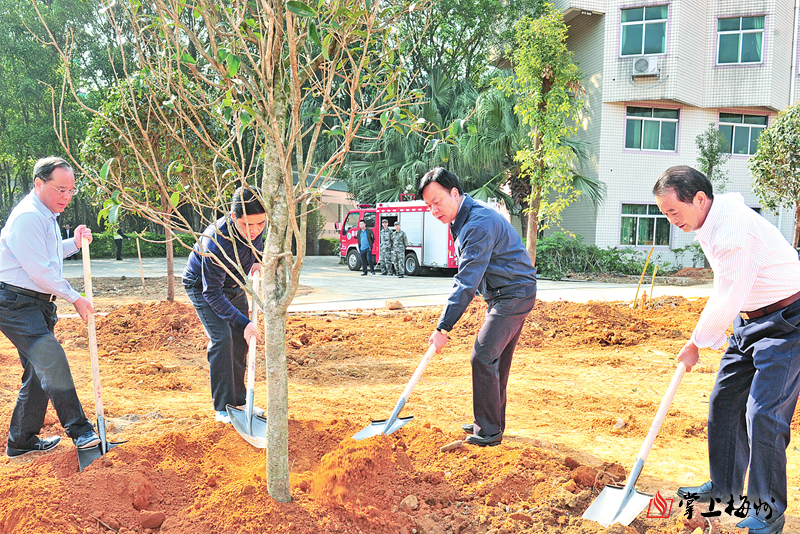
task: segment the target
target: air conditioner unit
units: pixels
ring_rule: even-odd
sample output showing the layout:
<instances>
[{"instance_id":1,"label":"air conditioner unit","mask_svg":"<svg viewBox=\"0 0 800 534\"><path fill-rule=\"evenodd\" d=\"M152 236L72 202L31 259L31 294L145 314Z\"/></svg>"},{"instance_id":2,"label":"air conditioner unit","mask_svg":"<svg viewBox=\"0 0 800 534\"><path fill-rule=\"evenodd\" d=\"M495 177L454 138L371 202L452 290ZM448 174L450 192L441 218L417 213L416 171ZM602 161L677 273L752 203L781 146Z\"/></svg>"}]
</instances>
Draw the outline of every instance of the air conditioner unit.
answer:
<instances>
[{"instance_id":1,"label":"air conditioner unit","mask_svg":"<svg viewBox=\"0 0 800 534\"><path fill-rule=\"evenodd\" d=\"M661 74L658 65L658 58L650 56L642 56L640 57L634 57L632 65L632 76L655 76Z\"/></svg>"}]
</instances>

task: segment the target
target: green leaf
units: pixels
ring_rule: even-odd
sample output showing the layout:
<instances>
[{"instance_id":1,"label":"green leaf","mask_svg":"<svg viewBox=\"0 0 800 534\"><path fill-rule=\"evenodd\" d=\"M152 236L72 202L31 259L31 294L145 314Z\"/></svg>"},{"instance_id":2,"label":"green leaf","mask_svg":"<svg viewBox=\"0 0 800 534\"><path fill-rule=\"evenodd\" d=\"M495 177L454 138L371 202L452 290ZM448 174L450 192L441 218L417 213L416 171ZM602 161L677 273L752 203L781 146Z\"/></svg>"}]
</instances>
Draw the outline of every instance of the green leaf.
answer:
<instances>
[{"instance_id":1,"label":"green leaf","mask_svg":"<svg viewBox=\"0 0 800 534\"><path fill-rule=\"evenodd\" d=\"M241 61L236 55L230 54L226 57L226 62L228 69L228 77L232 78L236 76L238 72L240 65Z\"/></svg>"},{"instance_id":2,"label":"green leaf","mask_svg":"<svg viewBox=\"0 0 800 534\"><path fill-rule=\"evenodd\" d=\"M121 205L117 204L118 205L111 206L108 212L108 219L109 223L114 224L118 224L121 209Z\"/></svg>"},{"instance_id":3,"label":"green leaf","mask_svg":"<svg viewBox=\"0 0 800 534\"><path fill-rule=\"evenodd\" d=\"M182 62L195 65L197 63L195 59L187 52L184 52L181 57Z\"/></svg>"},{"instance_id":4,"label":"green leaf","mask_svg":"<svg viewBox=\"0 0 800 534\"><path fill-rule=\"evenodd\" d=\"M317 11L312 8L304 3L297 0L289 0L286 4L288 10L298 16L305 17L314 17L318 16Z\"/></svg>"},{"instance_id":5,"label":"green leaf","mask_svg":"<svg viewBox=\"0 0 800 534\"><path fill-rule=\"evenodd\" d=\"M252 116L246 111L242 110L244 111L241 111L240 116L242 127L246 127L252 120Z\"/></svg>"},{"instance_id":6,"label":"green leaf","mask_svg":"<svg viewBox=\"0 0 800 534\"><path fill-rule=\"evenodd\" d=\"M110 164L113 160L113 158L112 158L105 162L100 171L100 177L102 181L106 181L107 178L109 173L110 168Z\"/></svg>"},{"instance_id":7,"label":"green leaf","mask_svg":"<svg viewBox=\"0 0 800 534\"><path fill-rule=\"evenodd\" d=\"M319 46L322 46L322 43L320 39L316 24L310 20L308 29L309 35L313 42Z\"/></svg>"},{"instance_id":8,"label":"green leaf","mask_svg":"<svg viewBox=\"0 0 800 534\"><path fill-rule=\"evenodd\" d=\"M173 207L177 207L178 204L180 199L180 193L178 192L174 192L170 197L170 202Z\"/></svg>"},{"instance_id":9,"label":"green leaf","mask_svg":"<svg viewBox=\"0 0 800 534\"><path fill-rule=\"evenodd\" d=\"M333 34L328 33L325 37L322 44L322 54L325 60L330 60L329 53L329 48L331 41L332 43Z\"/></svg>"},{"instance_id":10,"label":"green leaf","mask_svg":"<svg viewBox=\"0 0 800 534\"><path fill-rule=\"evenodd\" d=\"M381 127L385 128L388 121L389 115L390 112L387 110L382 113L380 117Z\"/></svg>"},{"instance_id":11,"label":"green leaf","mask_svg":"<svg viewBox=\"0 0 800 534\"><path fill-rule=\"evenodd\" d=\"M107 217L109 208L105 208L105 209L99 211L98 214L97 219L97 223L98 225L102 225L102 219Z\"/></svg>"}]
</instances>

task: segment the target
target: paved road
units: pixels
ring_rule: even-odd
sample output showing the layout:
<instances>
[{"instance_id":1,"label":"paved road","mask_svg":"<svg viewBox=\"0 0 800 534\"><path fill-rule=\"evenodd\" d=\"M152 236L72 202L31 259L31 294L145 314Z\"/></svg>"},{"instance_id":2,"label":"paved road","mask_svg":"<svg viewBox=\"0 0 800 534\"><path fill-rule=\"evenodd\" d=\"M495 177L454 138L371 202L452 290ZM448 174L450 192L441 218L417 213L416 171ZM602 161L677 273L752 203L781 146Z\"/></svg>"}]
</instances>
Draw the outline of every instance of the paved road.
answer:
<instances>
[{"instance_id":1,"label":"paved road","mask_svg":"<svg viewBox=\"0 0 800 534\"><path fill-rule=\"evenodd\" d=\"M398 300L405 306L443 305L452 287L452 278L445 275L397 278L378 275L361 276L360 271L352 272L335 257L306 257L300 279L301 285L312 287L315 291L295 298L289 311L321 311L383 308L387 300ZM637 284L614 284L590 282L540 280L538 286L538 299L546 301L566 300L576 302L626 300L634 300ZM138 259L128 259L121 261L100 259L92 261L92 277L116 277L123 276L137 278L141 276ZM654 296L679 295L687 298L709 296L713 287L711 283L694 286L655 286ZM160 258L143 259L142 268L145 277L158 277L166 275L166 261ZM82 261L65 261L65 277L82 277ZM175 269L177 273L182 272L187 258L175 258Z\"/></svg>"}]
</instances>

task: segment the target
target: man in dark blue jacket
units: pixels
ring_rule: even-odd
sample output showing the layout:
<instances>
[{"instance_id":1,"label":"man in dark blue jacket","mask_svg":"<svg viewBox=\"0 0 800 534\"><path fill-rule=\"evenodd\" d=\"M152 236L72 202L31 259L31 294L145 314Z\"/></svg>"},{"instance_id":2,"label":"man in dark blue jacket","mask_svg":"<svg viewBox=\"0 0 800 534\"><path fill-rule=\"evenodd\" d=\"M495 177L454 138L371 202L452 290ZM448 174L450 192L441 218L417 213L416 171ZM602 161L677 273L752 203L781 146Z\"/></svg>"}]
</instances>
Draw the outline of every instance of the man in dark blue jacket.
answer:
<instances>
[{"instance_id":1,"label":"man in dark blue jacket","mask_svg":"<svg viewBox=\"0 0 800 534\"><path fill-rule=\"evenodd\" d=\"M265 208L254 190L239 187L234 193L231 203L231 213L208 227L189 257L182 281L210 340L207 351L210 370L210 381L216 420L230 424L225 405L242 406L247 398L244 379L249 339L254 336L260 340L256 325L248 319L248 299L243 287L245 274L261 269L259 258L263 248L263 234L266 223Z\"/></svg>"},{"instance_id":2,"label":"man in dark blue jacket","mask_svg":"<svg viewBox=\"0 0 800 534\"><path fill-rule=\"evenodd\" d=\"M359 248L363 271L362 276L367 276L368 266L371 274L375 275L375 262L372 250L374 245L374 233L372 229L367 229L365 221L362 219L359 223L359 229L356 234L356 238L359 245Z\"/></svg>"},{"instance_id":3,"label":"man in dark blue jacket","mask_svg":"<svg viewBox=\"0 0 800 534\"><path fill-rule=\"evenodd\" d=\"M419 196L424 199L433 216L449 226L457 247L459 268L454 278L455 284L435 330L429 338L429 343L435 345L438 353L447 343L449 333L479 291L488 305L483 326L478 334L471 356L473 391L473 424L465 424L462 428L469 434L465 442L481 446L494 446L501 442L505 425L506 389L513 354L526 318L534 306L536 293L536 271L518 233L497 210L464 194L457 176L442 168L436 168L423 175L418 190Z\"/></svg>"}]
</instances>

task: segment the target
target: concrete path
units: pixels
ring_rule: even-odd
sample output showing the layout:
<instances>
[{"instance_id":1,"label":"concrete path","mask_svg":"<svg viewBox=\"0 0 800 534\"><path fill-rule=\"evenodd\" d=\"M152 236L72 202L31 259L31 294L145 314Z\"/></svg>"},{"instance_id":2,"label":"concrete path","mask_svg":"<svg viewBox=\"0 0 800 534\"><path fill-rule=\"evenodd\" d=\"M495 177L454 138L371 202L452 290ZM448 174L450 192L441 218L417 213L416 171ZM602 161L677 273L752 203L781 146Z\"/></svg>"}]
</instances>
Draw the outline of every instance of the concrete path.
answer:
<instances>
[{"instance_id":1,"label":"concrete path","mask_svg":"<svg viewBox=\"0 0 800 534\"><path fill-rule=\"evenodd\" d=\"M335 257L306 257L300 279L300 284L315 289L310 294L295 297L289 311L303 312L383 308L387 300L399 300L405 307L436 305L444 305L453 285L452 277L441 274L429 276L400 278L377 275L362 276L360 271L352 272ZM620 284L592 282L542 280L538 284L538 299L546 301L566 300L574 302L632 300L636 293L637 284ZM138 260L134 258L121 261L102 259L92 260L92 277L118 277L139 278L141 274ZM688 298L709 296L713 287L711 283L693 286L655 286L654 296L674 295ZM160 277L166 275L166 261L161 258L148 258L141 261L145 277ZM82 277L82 261L65 261L65 278ZM180 274L185 266L186 258L175 258L175 272ZM645 289L650 293L649 283Z\"/></svg>"}]
</instances>

